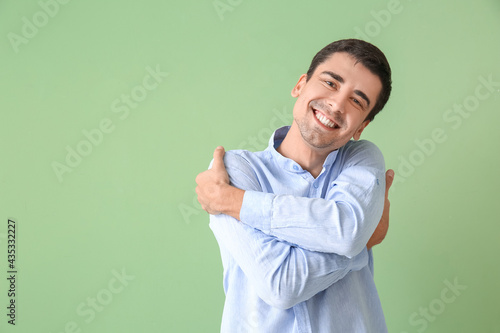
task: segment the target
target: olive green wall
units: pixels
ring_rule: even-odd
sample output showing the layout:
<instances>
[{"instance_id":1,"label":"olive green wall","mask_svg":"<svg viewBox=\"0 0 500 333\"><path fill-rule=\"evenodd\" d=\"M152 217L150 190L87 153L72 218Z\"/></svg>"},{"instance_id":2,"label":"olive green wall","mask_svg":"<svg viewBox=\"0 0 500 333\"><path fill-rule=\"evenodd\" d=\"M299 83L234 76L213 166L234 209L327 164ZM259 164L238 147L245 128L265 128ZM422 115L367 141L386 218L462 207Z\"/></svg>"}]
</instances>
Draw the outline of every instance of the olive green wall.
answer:
<instances>
[{"instance_id":1,"label":"olive green wall","mask_svg":"<svg viewBox=\"0 0 500 333\"><path fill-rule=\"evenodd\" d=\"M391 192L391 227L386 241L375 248L376 280L390 332L500 332L500 269L498 256L500 227L498 209L500 120L500 2L492 0L468 1L393 0L363 1L265 1L261 0L141 1L13 0L0 2L0 109L0 154L0 275L8 277L8 218L16 222L14 274L15 298L9 296L10 280L0 279L1 332L218 332L223 304L222 269L217 245L208 226L208 216L197 204L194 191L196 174L207 167L214 147L263 149L274 127L291 123L292 98L289 92L318 50L331 41L351 37L363 38L382 48L393 67L393 96L384 110L362 135L377 144L385 155L387 166L396 170L396 182ZM7 324L10 300L15 300L16 325Z\"/></svg>"}]
</instances>

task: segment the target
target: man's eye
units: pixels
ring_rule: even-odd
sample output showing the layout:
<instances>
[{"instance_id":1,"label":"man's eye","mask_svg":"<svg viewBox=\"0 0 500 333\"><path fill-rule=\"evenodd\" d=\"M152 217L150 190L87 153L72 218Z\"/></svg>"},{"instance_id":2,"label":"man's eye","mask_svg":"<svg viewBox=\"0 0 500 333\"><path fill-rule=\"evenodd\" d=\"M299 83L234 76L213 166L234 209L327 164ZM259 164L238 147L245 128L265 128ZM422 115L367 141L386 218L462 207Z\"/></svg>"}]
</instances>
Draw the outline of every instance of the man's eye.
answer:
<instances>
[{"instance_id":1,"label":"man's eye","mask_svg":"<svg viewBox=\"0 0 500 333\"><path fill-rule=\"evenodd\" d=\"M335 84L334 83L330 81L326 81L326 84L332 87L335 87Z\"/></svg>"},{"instance_id":2,"label":"man's eye","mask_svg":"<svg viewBox=\"0 0 500 333\"><path fill-rule=\"evenodd\" d=\"M362 108L366 107L361 102L359 99L355 98L351 99L353 100L353 102L360 106Z\"/></svg>"}]
</instances>

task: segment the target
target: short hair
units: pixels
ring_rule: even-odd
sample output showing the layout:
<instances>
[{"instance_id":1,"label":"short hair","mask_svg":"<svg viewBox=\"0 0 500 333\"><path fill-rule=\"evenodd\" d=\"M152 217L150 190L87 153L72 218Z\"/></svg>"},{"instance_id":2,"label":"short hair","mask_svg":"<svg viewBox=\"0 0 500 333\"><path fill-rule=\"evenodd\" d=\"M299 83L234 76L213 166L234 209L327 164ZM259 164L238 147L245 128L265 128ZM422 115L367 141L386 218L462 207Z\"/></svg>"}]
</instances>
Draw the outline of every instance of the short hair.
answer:
<instances>
[{"instance_id":1,"label":"short hair","mask_svg":"<svg viewBox=\"0 0 500 333\"><path fill-rule=\"evenodd\" d=\"M391 91L392 80L391 79L391 69L385 56L380 49L372 44L362 40L356 39L345 39L330 43L318 52L314 57L307 72L307 81L311 78L318 65L324 62L333 54L337 52L346 52L356 60L356 63L360 63L368 69L374 74L378 76L382 84L382 88L375 104L366 119L371 121L382 109L388 101Z\"/></svg>"}]
</instances>

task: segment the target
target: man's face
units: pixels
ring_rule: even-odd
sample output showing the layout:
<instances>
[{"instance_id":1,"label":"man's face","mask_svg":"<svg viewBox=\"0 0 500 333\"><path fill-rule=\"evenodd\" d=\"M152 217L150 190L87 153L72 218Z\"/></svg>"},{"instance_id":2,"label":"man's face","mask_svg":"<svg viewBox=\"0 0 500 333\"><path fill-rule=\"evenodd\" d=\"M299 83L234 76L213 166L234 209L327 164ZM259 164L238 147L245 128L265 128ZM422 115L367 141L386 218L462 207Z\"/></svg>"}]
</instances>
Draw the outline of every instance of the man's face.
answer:
<instances>
[{"instance_id":1,"label":"man's face","mask_svg":"<svg viewBox=\"0 0 500 333\"><path fill-rule=\"evenodd\" d=\"M302 75L292 91L292 96L297 98L293 111L294 121L298 127L304 141L314 150L327 151L333 151L343 146L352 138L358 140L363 130L369 122L366 118L376 102L382 87L380 79L368 69L345 52L338 52L333 54L325 61L319 65L308 81L306 74Z\"/></svg>"}]
</instances>

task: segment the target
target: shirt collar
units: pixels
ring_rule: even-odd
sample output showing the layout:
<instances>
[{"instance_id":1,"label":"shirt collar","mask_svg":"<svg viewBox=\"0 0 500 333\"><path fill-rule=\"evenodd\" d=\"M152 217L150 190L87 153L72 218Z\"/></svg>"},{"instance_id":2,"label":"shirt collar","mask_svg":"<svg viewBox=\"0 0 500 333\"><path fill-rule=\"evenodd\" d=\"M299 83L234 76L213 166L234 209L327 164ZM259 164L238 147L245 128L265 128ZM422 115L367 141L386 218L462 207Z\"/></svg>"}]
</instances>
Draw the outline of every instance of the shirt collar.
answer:
<instances>
[{"instance_id":1,"label":"shirt collar","mask_svg":"<svg viewBox=\"0 0 500 333\"><path fill-rule=\"evenodd\" d=\"M266 149L270 155L270 157L275 159L279 165L284 169L295 173L299 173L306 172L298 163L291 159L285 157L276 151L276 148L281 144L289 130L291 126L286 126L279 128L274 132L269 141L268 147ZM339 150L335 150L330 153L325 160L323 164L323 172L325 168L333 164L337 156Z\"/></svg>"}]
</instances>

